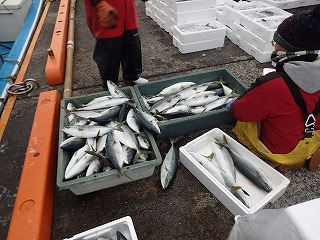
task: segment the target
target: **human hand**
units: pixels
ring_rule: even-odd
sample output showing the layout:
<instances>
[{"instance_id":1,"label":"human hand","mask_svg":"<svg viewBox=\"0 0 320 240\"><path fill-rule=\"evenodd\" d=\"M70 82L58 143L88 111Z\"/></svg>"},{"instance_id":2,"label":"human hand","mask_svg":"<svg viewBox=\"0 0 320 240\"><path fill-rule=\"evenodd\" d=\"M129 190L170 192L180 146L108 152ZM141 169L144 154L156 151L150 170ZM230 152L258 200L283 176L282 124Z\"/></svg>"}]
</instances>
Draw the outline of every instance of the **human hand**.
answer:
<instances>
[{"instance_id":1,"label":"human hand","mask_svg":"<svg viewBox=\"0 0 320 240\"><path fill-rule=\"evenodd\" d=\"M108 29L112 29L117 27L117 21L119 17L119 15L116 9L104 0L100 0L96 5L97 10L98 14L98 21L100 25L104 28Z\"/></svg>"},{"instance_id":2,"label":"human hand","mask_svg":"<svg viewBox=\"0 0 320 240\"><path fill-rule=\"evenodd\" d=\"M226 108L230 110L232 103L237 99L235 98L231 100L226 106Z\"/></svg>"}]
</instances>

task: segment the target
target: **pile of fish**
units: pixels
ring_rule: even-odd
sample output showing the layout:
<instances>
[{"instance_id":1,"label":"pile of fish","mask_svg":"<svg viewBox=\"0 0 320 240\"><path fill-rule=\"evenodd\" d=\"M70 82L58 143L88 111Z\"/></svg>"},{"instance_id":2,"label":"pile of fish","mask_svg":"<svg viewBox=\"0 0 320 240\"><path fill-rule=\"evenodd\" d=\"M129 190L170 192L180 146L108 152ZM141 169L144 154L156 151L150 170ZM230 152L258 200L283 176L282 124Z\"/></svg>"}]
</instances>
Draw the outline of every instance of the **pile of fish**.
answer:
<instances>
[{"instance_id":1,"label":"pile of fish","mask_svg":"<svg viewBox=\"0 0 320 240\"><path fill-rule=\"evenodd\" d=\"M251 161L235 151L228 144L225 135L223 135L223 142L219 142L217 139L213 139L212 144L212 154L209 156L203 156L202 154L195 152L189 152L192 157L196 160L213 176L223 185L228 189L246 206L250 208L247 198L249 195L242 187L237 184L236 177L236 168L246 177L258 187L263 190L267 192L272 191L272 187L265 173Z\"/></svg>"},{"instance_id":2,"label":"pile of fish","mask_svg":"<svg viewBox=\"0 0 320 240\"><path fill-rule=\"evenodd\" d=\"M211 111L219 108L225 105L235 97L237 97L233 90L228 87L221 81L212 81L207 83L197 84L194 82L179 82L172 85L161 90L158 94L150 96L142 95L142 100L145 106L149 111L149 112L160 120L164 120L188 115L192 115Z\"/></svg>"},{"instance_id":3,"label":"pile of fish","mask_svg":"<svg viewBox=\"0 0 320 240\"><path fill-rule=\"evenodd\" d=\"M71 157L66 167L64 176L66 180L72 179L77 177L88 176L104 171L108 171L112 169L117 169L120 174L124 174L122 170L125 166L142 162L149 160L151 149L150 143L146 133L146 130L154 134L160 134L160 130L156 118L136 108L135 104L117 85L108 80L108 88L110 95L95 98L86 104L74 100L74 104L70 101L65 108L67 120L65 126L61 129L67 137L59 146L65 151L70 151Z\"/></svg>"}]
</instances>

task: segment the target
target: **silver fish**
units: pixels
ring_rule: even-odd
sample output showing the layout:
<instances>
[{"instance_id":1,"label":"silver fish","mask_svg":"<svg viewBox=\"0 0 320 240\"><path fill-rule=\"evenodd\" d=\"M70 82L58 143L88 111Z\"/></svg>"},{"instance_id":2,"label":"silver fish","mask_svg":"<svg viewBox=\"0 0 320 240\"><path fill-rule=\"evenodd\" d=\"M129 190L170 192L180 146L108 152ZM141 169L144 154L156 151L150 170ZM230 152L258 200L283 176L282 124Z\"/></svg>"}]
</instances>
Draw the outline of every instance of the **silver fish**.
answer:
<instances>
[{"instance_id":1,"label":"silver fish","mask_svg":"<svg viewBox=\"0 0 320 240\"><path fill-rule=\"evenodd\" d=\"M140 124L137 119L136 117L136 113L135 113L134 109L130 109L127 115L126 120L126 121L128 125L134 132L139 133L140 133Z\"/></svg>"},{"instance_id":2,"label":"silver fish","mask_svg":"<svg viewBox=\"0 0 320 240\"><path fill-rule=\"evenodd\" d=\"M60 144L60 148L65 150L70 149L77 150L85 145L86 140L83 138L74 137L70 137L66 139Z\"/></svg>"},{"instance_id":3,"label":"silver fish","mask_svg":"<svg viewBox=\"0 0 320 240\"><path fill-rule=\"evenodd\" d=\"M155 113L160 113L165 110L175 105L180 99L180 95L176 94L175 95L171 95L167 97L164 98L153 105L151 106L150 111L152 113L157 114Z\"/></svg>"},{"instance_id":4,"label":"silver fish","mask_svg":"<svg viewBox=\"0 0 320 240\"><path fill-rule=\"evenodd\" d=\"M65 175L65 179L69 179L74 177L84 171L89 165L91 161L94 157L93 155L86 153L84 157L83 157L73 165L73 166Z\"/></svg>"},{"instance_id":5,"label":"silver fish","mask_svg":"<svg viewBox=\"0 0 320 240\"><path fill-rule=\"evenodd\" d=\"M176 105L174 106L169 108L163 111L162 114L169 115L173 115L185 113L190 113L190 107L186 105Z\"/></svg>"},{"instance_id":6,"label":"silver fish","mask_svg":"<svg viewBox=\"0 0 320 240\"><path fill-rule=\"evenodd\" d=\"M165 97L163 96L154 96L150 97L145 97L147 102L147 103L152 105L161 100Z\"/></svg>"},{"instance_id":7,"label":"silver fish","mask_svg":"<svg viewBox=\"0 0 320 240\"><path fill-rule=\"evenodd\" d=\"M68 163L67 166L65 170L65 179L67 175L67 174L74 165L82 158L86 155L86 150L87 152L90 148L88 147L90 146L86 144L86 145L79 149L80 150L75 151Z\"/></svg>"},{"instance_id":8,"label":"silver fish","mask_svg":"<svg viewBox=\"0 0 320 240\"><path fill-rule=\"evenodd\" d=\"M214 94L208 94L197 96L197 94L196 94L192 97L179 102L177 105L184 105L192 107L206 105L204 104L208 104L218 99L220 97Z\"/></svg>"},{"instance_id":9,"label":"silver fish","mask_svg":"<svg viewBox=\"0 0 320 240\"><path fill-rule=\"evenodd\" d=\"M227 143L226 137L224 135L224 141L223 146L225 146L229 151L233 159L235 165L240 172L249 179L256 185L265 191L268 192L272 191L272 186L269 181L265 173L258 167L246 158L241 155L235 151L231 149Z\"/></svg>"},{"instance_id":10,"label":"silver fish","mask_svg":"<svg viewBox=\"0 0 320 240\"><path fill-rule=\"evenodd\" d=\"M204 112L208 112L214 109L218 108L222 106L226 103L229 98L229 96L225 96L221 97L214 101L210 103L205 105L205 107Z\"/></svg>"},{"instance_id":11,"label":"silver fish","mask_svg":"<svg viewBox=\"0 0 320 240\"><path fill-rule=\"evenodd\" d=\"M203 166L209 173L213 176L224 186L226 186L224 179L221 173L221 170L208 158L198 153L194 152L189 152L189 154Z\"/></svg>"},{"instance_id":12,"label":"silver fish","mask_svg":"<svg viewBox=\"0 0 320 240\"><path fill-rule=\"evenodd\" d=\"M141 125L143 125L145 129L149 130L151 132L156 134L160 134L161 132L161 131L159 127L157 122L158 122L156 118L151 115L140 110L136 108L135 111L136 117L137 115L137 120L139 121Z\"/></svg>"},{"instance_id":13,"label":"silver fish","mask_svg":"<svg viewBox=\"0 0 320 240\"><path fill-rule=\"evenodd\" d=\"M113 131L114 137L120 141L123 144L140 152L139 145L136 137L132 130L127 125L123 125L119 127L124 131Z\"/></svg>"},{"instance_id":14,"label":"silver fish","mask_svg":"<svg viewBox=\"0 0 320 240\"><path fill-rule=\"evenodd\" d=\"M216 144L220 142L216 139L213 139L213 140L211 143L212 148L214 155L215 158L218 163L220 168L224 171L236 181L236 171L233 160L228 150L224 147L219 144Z\"/></svg>"},{"instance_id":15,"label":"silver fish","mask_svg":"<svg viewBox=\"0 0 320 240\"><path fill-rule=\"evenodd\" d=\"M113 82L109 80L107 82L108 89L111 95L112 96L114 97L118 97L127 98L126 94L122 91L120 87Z\"/></svg>"},{"instance_id":16,"label":"silver fish","mask_svg":"<svg viewBox=\"0 0 320 240\"><path fill-rule=\"evenodd\" d=\"M76 137L83 138L90 138L94 137L101 136L111 131L113 128L106 127L104 126L94 126L85 125L81 126L67 126L63 128L62 127L62 131L69 135Z\"/></svg>"},{"instance_id":17,"label":"silver fish","mask_svg":"<svg viewBox=\"0 0 320 240\"><path fill-rule=\"evenodd\" d=\"M115 138L114 131L113 131L108 134L105 149L107 150L107 154L111 161L114 167L120 172L122 172L122 168L124 164L125 155L121 144L120 141Z\"/></svg>"},{"instance_id":18,"label":"silver fish","mask_svg":"<svg viewBox=\"0 0 320 240\"><path fill-rule=\"evenodd\" d=\"M200 84L201 85L192 86L184 89L176 93L177 94L180 96L180 100L186 99L191 96L195 94L196 93L205 91L208 87L208 85Z\"/></svg>"},{"instance_id":19,"label":"silver fish","mask_svg":"<svg viewBox=\"0 0 320 240\"><path fill-rule=\"evenodd\" d=\"M170 86L165 88L156 95L157 96L168 96L178 92L182 90L196 84L193 82L178 82L180 83L176 83Z\"/></svg>"},{"instance_id":20,"label":"silver fish","mask_svg":"<svg viewBox=\"0 0 320 240\"><path fill-rule=\"evenodd\" d=\"M145 149L149 149L150 147L150 143L145 135L146 134L140 133L142 134L137 135L137 138L140 148Z\"/></svg>"},{"instance_id":21,"label":"silver fish","mask_svg":"<svg viewBox=\"0 0 320 240\"><path fill-rule=\"evenodd\" d=\"M82 107L79 108L75 111L88 110L93 110L102 109L115 106L121 105L130 100L128 99L130 98L120 97L115 97L117 98L113 98L107 101L101 101L94 104L92 104Z\"/></svg>"},{"instance_id":22,"label":"silver fish","mask_svg":"<svg viewBox=\"0 0 320 240\"><path fill-rule=\"evenodd\" d=\"M86 172L86 176L94 175L94 174L98 173L101 167L102 167L102 163L99 159L95 158L93 158L91 162L90 162Z\"/></svg>"},{"instance_id":23,"label":"silver fish","mask_svg":"<svg viewBox=\"0 0 320 240\"><path fill-rule=\"evenodd\" d=\"M160 180L162 188L165 189L172 183L177 171L179 163L180 163L178 149L174 146L175 141L171 139L170 138L171 146L163 161L161 165L160 172Z\"/></svg>"}]
</instances>

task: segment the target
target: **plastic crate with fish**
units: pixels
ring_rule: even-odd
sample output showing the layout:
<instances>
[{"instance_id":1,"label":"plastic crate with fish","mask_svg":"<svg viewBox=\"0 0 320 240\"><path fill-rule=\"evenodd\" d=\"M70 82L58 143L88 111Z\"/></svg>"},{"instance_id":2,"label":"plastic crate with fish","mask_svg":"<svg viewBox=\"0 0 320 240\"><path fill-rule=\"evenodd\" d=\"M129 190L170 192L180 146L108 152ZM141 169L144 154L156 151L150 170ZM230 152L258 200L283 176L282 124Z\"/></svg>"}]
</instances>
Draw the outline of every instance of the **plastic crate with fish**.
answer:
<instances>
[{"instance_id":1,"label":"plastic crate with fish","mask_svg":"<svg viewBox=\"0 0 320 240\"><path fill-rule=\"evenodd\" d=\"M275 201L283 195L290 182L291 181L284 176L231 137L218 128L214 128L206 133L191 141L179 149L181 163L227 208L233 215L243 215L253 213L263 208L267 203ZM227 165L228 160L235 164Z\"/></svg>"},{"instance_id":2,"label":"plastic crate with fish","mask_svg":"<svg viewBox=\"0 0 320 240\"><path fill-rule=\"evenodd\" d=\"M126 217L121 218L100 226L94 228L81 233L77 234L70 238L66 238L63 240L83 240L81 239L91 240L102 239L100 240L107 239L112 239L116 240L117 239L138 240L132 220L130 216L126 216Z\"/></svg>"},{"instance_id":3,"label":"plastic crate with fish","mask_svg":"<svg viewBox=\"0 0 320 240\"><path fill-rule=\"evenodd\" d=\"M78 150L62 149L61 144L71 137L66 133L66 129L85 131L82 126L68 126L68 110L66 110L70 103L76 105L89 103L96 99L106 98L110 97L110 92L106 91L82 96L68 98L61 100L61 108L59 132L59 141L57 173L57 185L59 189L70 189L74 194L79 195L88 193L130 182L140 179L148 177L152 175L156 166L160 164L162 160L161 155L152 134L144 128L141 129L141 132L147 145L146 150L140 149L136 149L145 159L140 160L135 157L135 160L130 162L114 168L109 160L111 155L117 157L119 149L123 145L118 143L114 145L115 149L113 153L109 152L104 154L106 158L100 159L103 155L95 155L100 158L95 158L95 163L101 171L93 170L95 166L93 166L88 175L89 168L88 164L81 174L75 174L82 168L82 165L71 172L72 168L68 166L75 167L75 163L78 163L79 159L73 158L81 151L85 152L86 156L90 158L88 154L99 149L107 149L107 142L112 142L114 135L119 134L129 128L123 122L116 126L106 127L108 124L103 124L100 130L101 125L94 124L95 134L100 137L95 136L89 137L84 140L88 142ZM136 94L135 93L133 87L125 87L120 89L128 98L133 105L139 105ZM122 131L114 130L112 135L109 139L109 134L102 135L105 129L109 132L109 128L118 128L119 125ZM124 159L130 153L131 145L128 148L124 148L125 153L121 153ZM89 145L89 139L98 139L96 144L91 140ZM78 159L72 165L70 161L74 159ZM92 163L94 158L88 160ZM90 119L93 119L93 114L91 114ZM132 156L137 156L131 151ZM78 140L82 137L74 137ZM98 143L101 138L101 144ZM84 160L82 155L80 159ZM120 147L115 147L120 145Z\"/></svg>"},{"instance_id":4,"label":"plastic crate with fish","mask_svg":"<svg viewBox=\"0 0 320 240\"><path fill-rule=\"evenodd\" d=\"M162 139L174 136L178 136L190 133L196 131L216 127L220 125L234 122L235 120L233 116L229 110L225 108L225 105L221 104L222 105L212 110L208 105L195 107L191 107L193 113L184 113L176 115L170 118L166 117L158 120L158 124L161 131L160 135L154 135L158 139ZM221 69L207 71L174 77L144 84L134 86L138 98L143 111L150 112L148 108L147 104L144 100L148 97L155 96L160 92L168 87L179 84L186 86L186 84L192 84L196 87L203 84L205 85L214 82L218 84L218 86L221 81L236 94L242 94L247 90L247 86L239 79L234 76L228 69L223 68ZM207 100L211 100L214 101L214 96L208 93L208 95L201 96ZM209 91L210 93L221 91L221 84L219 89ZM169 95L170 101L177 100L176 97L170 97ZM206 93L205 89L200 89L200 92ZM183 108L184 106L178 106L181 102L177 104L177 108ZM166 111L166 116L168 116L170 112ZM155 108L157 112L160 108Z\"/></svg>"}]
</instances>

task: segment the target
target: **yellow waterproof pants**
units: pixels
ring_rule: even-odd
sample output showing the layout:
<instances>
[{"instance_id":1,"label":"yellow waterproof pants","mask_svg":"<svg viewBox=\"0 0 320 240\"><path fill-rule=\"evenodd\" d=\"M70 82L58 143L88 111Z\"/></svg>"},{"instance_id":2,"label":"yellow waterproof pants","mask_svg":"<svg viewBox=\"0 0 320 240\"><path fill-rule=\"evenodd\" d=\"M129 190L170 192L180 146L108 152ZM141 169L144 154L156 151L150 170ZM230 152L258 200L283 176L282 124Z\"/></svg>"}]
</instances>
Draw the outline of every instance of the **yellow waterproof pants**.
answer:
<instances>
[{"instance_id":1,"label":"yellow waterproof pants","mask_svg":"<svg viewBox=\"0 0 320 240\"><path fill-rule=\"evenodd\" d=\"M283 165L292 165L300 163L308 159L314 153L319 149L320 145L320 130L315 131L312 138L306 138L300 141L293 151L286 154L275 154L271 153L263 143L259 140L260 132L260 128L259 123L255 122L244 122L238 121L236 125L233 129L233 131L236 135L239 141L244 145L251 151L259 157L267 161L271 166L275 167L280 164Z\"/></svg>"}]
</instances>

